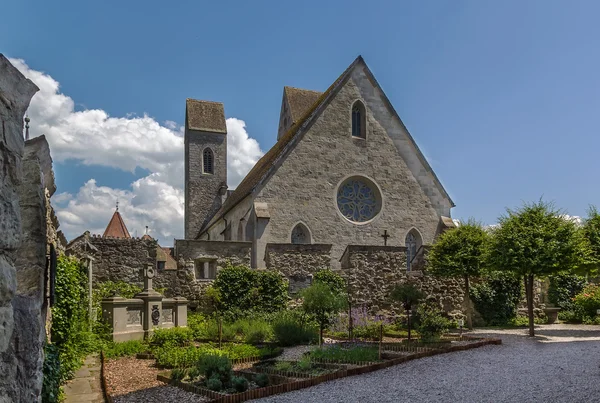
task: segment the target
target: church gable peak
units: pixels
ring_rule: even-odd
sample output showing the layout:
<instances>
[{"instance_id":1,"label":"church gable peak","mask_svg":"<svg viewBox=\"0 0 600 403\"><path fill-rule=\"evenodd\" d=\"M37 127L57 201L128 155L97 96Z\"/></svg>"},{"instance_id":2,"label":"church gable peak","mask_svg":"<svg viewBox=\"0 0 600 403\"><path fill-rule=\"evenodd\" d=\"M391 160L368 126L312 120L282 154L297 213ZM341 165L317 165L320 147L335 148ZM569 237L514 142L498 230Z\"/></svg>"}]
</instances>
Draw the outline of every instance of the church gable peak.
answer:
<instances>
[{"instance_id":1,"label":"church gable peak","mask_svg":"<svg viewBox=\"0 0 600 403\"><path fill-rule=\"evenodd\" d=\"M282 103L278 134L278 141L284 133L289 130L291 126L299 121L304 115L316 102L322 94L322 92L297 88L293 87L285 86L283 92Z\"/></svg>"}]
</instances>

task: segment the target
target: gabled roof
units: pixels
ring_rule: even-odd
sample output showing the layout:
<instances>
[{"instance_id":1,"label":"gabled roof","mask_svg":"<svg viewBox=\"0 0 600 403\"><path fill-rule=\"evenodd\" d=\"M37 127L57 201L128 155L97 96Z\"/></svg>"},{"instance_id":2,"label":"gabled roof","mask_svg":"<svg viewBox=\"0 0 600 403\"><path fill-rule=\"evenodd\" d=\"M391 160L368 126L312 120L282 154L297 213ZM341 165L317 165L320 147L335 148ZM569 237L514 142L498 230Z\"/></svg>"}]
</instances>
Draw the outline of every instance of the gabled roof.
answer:
<instances>
[{"instance_id":1,"label":"gabled roof","mask_svg":"<svg viewBox=\"0 0 600 403\"><path fill-rule=\"evenodd\" d=\"M124 238L131 238L129 233L122 218L120 214L117 209L113 215L109 223L104 232L103 237Z\"/></svg>"},{"instance_id":2,"label":"gabled roof","mask_svg":"<svg viewBox=\"0 0 600 403\"><path fill-rule=\"evenodd\" d=\"M354 61L325 92L320 95L314 103L304 114L298 121L293 124L290 128L260 160L255 165L221 207L209 222L209 223L202 228L198 236L207 228L211 226L215 223L225 214L251 193L275 164L279 160L296 137L296 134L300 132L300 128L304 128L311 123L311 118L320 107L324 105L334 94L334 90L341 86L342 83L345 82L354 66L363 60L360 55Z\"/></svg>"},{"instance_id":3,"label":"gabled roof","mask_svg":"<svg viewBox=\"0 0 600 403\"><path fill-rule=\"evenodd\" d=\"M223 104L218 102L196 100L187 98L186 103L186 128L192 130L226 134L227 132Z\"/></svg>"},{"instance_id":4,"label":"gabled roof","mask_svg":"<svg viewBox=\"0 0 600 403\"><path fill-rule=\"evenodd\" d=\"M330 102L350 76L354 67L360 63L364 65L365 71L369 76L375 87L380 90L384 100L388 105L391 111L398 119L406 131L409 139L414 146L425 169L432 173L435 182L438 188L454 207L452 201L423 155L405 126L361 56L359 55L325 92L319 95L310 108L290 128L275 144L255 165L208 223L201 230L198 236L217 222L230 210L255 190L269 175L273 168L292 146L310 126L321 112Z\"/></svg>"},{"instance_id":5,"label":"gabled roof","mask_svg":"<svg viewBox=\"0 0 600 403\"><path fill-rule=\"evenodd\" d=\"M289 105L292 123L298 122L310 108L318 99L322 94L322 92L315 91L286 86L285 85L284 90L285 96Z\"/></svg>"}]
</instances>

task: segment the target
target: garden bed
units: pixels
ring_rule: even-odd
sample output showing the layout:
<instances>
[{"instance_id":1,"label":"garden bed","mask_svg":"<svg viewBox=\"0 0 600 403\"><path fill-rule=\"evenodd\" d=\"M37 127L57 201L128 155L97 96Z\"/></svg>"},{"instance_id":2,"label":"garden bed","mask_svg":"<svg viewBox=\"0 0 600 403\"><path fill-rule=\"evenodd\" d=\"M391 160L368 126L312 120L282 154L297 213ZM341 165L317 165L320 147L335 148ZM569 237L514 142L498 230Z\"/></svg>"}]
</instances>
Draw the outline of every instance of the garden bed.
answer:
<instances>
[{"instance_id":1,"label":"garden bed","mask_svg":"<svg viewBox=\"0 0 600 403\"><path fill-rule=\"evenodd\" d=\"M354 343L354 348L362 348L359 353L351 353L345 357L336 357L335 353L330 359L322 357L310 357L311 361L321 368L331 369L333 372L305 377L298 372L284 373L288 376L278 373L270 373L269 367L276 365L274 360L264 361L242 371L235 371L236 376L244 376L251 382L260 373L265 373L277 383L263 387L255 387L240 393L230 393L216 392L201 386L172 379L169 371L158 374L157 379L177 386L187 391L195 393L211 399L210 402L239 402L297 390L344 377L363 374L403 363L411 360L456 351L460 351L479 347L491 344L501 344L501 339L489 339L470 337L466 337L461 341L440 343L440 348L430 348L412 352L395 351L386 351L378 362L379 352L376 343ZM377 353L377 360L361 361L357 359L361 357L374 358L374 349ZM394 348L394 343L388 343L388 348ZM397 343L399 347L407 347L402 343ZM342 349L340 345L336 348Z\"/></svg>"},{"instance_id":2,"label":"garden bed","mask_svg":"<svg viewBox=\"0 0 600 403\"><path fill-rule=\"evenodd\" d=\"M320 363L311 362L310 360L296 361L284 361L268 360L253 365L249 370L261 373L274 374L292 378L307 378L319 376L336 372L345 369L345 367L340 365Z\"/></svg>"}]
</instances>

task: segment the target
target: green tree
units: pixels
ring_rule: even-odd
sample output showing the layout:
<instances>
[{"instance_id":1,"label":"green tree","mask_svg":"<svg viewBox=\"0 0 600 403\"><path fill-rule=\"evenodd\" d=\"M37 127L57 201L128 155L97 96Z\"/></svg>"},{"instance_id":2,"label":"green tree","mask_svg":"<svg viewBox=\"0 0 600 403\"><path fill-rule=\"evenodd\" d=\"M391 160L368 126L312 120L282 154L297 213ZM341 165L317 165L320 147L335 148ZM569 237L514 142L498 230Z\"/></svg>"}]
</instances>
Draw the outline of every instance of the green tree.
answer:
<instances>
[{"instance_id":1,"label":"green tree","mask_svg":"<svg viewBox=\"0 0 600 403\"><path fill-rule=\"evenodd\" d=\"M467 303L467 326L472 330L472 302L470 298L470 287L469 278L473 276L479 276L485 265L486 259L486 255L489 244L489 235L480 224L471 219L465 224L461 224L458 228L451 229L439 236L433 245L428 256L428 271L435 275L447 277L456 277L464 279L465 299Z\"/></svg>"},{"instance_id":2,"label":"green tree","mask_svg":"<svg viewBox=\"0 0 600 403\"><path fill-rule=\"evenodd\" d=\"M316 282L301 292L303 299L302 309L308 314L313 315L319 324L319 345L322 345L323 336L323 332L326 327L330 325L333 315L338 314L346 305L346 298L341 294L334 291L327 285L323 283Z\"/></svg>"},{"instance_id":3,"label":"green tree","mask_svg":"<svg viewBox=\"0 0 600 403\"><path fill-rule=\"evenodd\" d=\"M322 283L327 285L335 292L341 294L345 294L347 290L346 286L346 282L344 278L330 269L327 268L319 270L315 275L314 278L314 283Z\"/></svg>"},{"instance_id":4,"label":"green tree","mask_svg":"<svg viewBox=\"0 0 600 403\"><path fill-rule=\"evenodd\" d=\"M411 339L411 310L425 297L421 290L414 285L409 283L396 285L391 291L390 295L392 299L397 302L401 303L407 314L408 338L409 342Z\"/></svg>"},{"instance_id":5,"label":"green tree","mask_svg":"<svg viewBox=\"0 0 600 403\"><path fill-rule=\"evenodd\" d=\"M584 224L582 229L583 233L589 244L589 253L585 264L580 267L585 274L597 275L600 264L600 214L595 206L590 206L588 210L588 215L584 221Z\"/></svg>"},{"instance_id":6,"label":"green tree","mask_svg":"<svg viewBox=\"0 0 600 403\"><path fill-rule=\"evenodd\" d=\"M499 220L500 226L493 231L489 260L490 264L498 270L509 271L519 275L525 281L529 320L529 335L534 337L533 296L533 289L535 276L547 276L563 270L574 269L586 263L589 252L589 243L573 221L565 218L563 213L555 209L553 205L542 201L537 203L527 204L517 210L507 210L507 215L501 216Z\"/></svg>"}]
</instances>

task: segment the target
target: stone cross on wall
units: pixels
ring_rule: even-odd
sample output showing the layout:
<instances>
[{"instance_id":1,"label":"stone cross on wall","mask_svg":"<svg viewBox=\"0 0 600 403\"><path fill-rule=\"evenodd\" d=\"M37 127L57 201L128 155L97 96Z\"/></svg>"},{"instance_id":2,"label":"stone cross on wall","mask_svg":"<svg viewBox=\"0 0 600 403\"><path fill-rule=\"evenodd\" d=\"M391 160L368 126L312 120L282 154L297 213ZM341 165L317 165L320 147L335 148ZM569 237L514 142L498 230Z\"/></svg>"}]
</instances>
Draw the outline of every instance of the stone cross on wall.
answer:
<instances>
[{"instance_id":1,"label":"stone cross on wall","mask_svg":"<svg viewBox=\"0 0 600 403\"><path fill-rule=\"evenodd\" d=\"M384 230L384 234L380 236L383 238L384 238L384 246L387 246L387 241L390 236L387 232L387 230Z\"/></svg>"}]
</instances>

